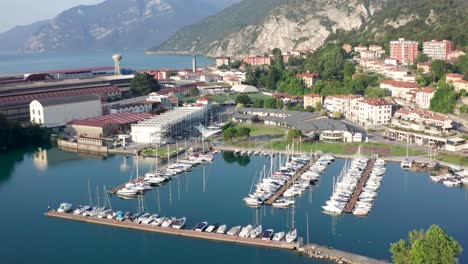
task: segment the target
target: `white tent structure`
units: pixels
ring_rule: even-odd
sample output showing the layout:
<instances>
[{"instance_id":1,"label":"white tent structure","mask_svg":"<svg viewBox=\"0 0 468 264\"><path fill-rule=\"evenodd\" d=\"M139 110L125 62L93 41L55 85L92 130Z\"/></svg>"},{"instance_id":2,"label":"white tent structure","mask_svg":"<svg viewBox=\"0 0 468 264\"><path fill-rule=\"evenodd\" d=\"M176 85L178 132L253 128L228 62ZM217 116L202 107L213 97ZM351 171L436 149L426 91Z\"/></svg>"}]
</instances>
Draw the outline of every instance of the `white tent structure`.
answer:
<instances>
[{"instance_id":1,"label":"white tent structure","mask_svg":"<svg viewBox=\"0 0 468 264\"><path fill-rule=\"evenodd\" d=\"M203 136L205 138L207 138L222 131L221 129L215 130L208 129L204 126L201 124L197 125L199 126L194 126L194 128L198 130Z\"/></svg>"},{"instance_id":2,"label":"white tent structure","mask_svg":"<svg viewBox=\"0 0 468 264\"><path fill-rule=\"evenodd\" d=\"M257 93L259 92L257 88L256 87L242 84L235 84L231 89L231 91L239 93Z\"/></svg>"}]
</instances>

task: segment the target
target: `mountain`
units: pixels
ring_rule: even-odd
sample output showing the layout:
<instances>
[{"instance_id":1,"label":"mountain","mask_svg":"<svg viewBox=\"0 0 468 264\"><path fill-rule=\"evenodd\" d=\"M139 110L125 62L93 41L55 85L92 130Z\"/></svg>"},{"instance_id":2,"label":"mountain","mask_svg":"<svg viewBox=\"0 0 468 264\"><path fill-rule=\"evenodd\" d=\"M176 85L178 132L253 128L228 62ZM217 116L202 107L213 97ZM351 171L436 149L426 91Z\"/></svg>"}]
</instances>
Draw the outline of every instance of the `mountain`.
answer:
<instances>
[{"instance_id":1,"label":"mountain","mask_svg":"<svg viewBox=\"0 0 468 264\"><path fill-rule=\"evenodd\" d=\"M468 50L468 1L464 0L392 0L387 5L360 28L355 30L345 32L339 31L330 36L329 40L336 40L342 42L347 42L353 44L360 44L379 43L383 45L388 44L389 40L403 38L421 41L428 41L434 39L446 39L454 41L459 49Z\"/></svg>"},{"instance_id":2,"label":"mountain","mask_svg":"<svg viewBox=\"0 0 468 264\"><path fill-rule=\"evenodd\" d=\"M31 35L41 27L49 22L48 20L45 20L22 26L17 26L0 34L0 53L5 52L15 52L21 49L23 45L28 39Z\"/></svg>"},{"instance_id":3,"label":"mountain","mask_svg":"<svg viewBox=\"0 0 468 264\"><path fill-rule=\"evenodd\" d=\"M240 3L232 6L213 16L207 18L196 24L186 27L178 32L167 41L155 49L160 52L185 52L189 50L190 44L194 42L199 38L199 43L195 49L196 52L202 53L213 56L224 55L237 55L260 54L277 47L283 50L302 49L311 49L319 47L329 35L339 29L349 30L359 28L375 11L380 9L382 1L374 0L282 0L245 0Z\"/></svg>"},{"instance_id":4,"label":"mountain","mask_svg":"<svg viewBox=\"0 0 468 264\"><path fill-rule=\"evenodd\" d=\"M126 0L108 0L96 5L74 7L61 13L33 33L23 45L23 52L69 51L86 50L111 50L134 49L143 49L162 42L182 27L194 23L207 16L215 13L239 0Z\"/></svg>"},{"instance_id":5,"label":"mountain","mask_svg":"<svg viewBox=\"0 0 468 264\"><path fill-rule=\"evenodd\" d=\"M438 39L449 39L459 43L464 48L468 39L466 27L468 23L467 9L468 1L464 0L282 0L245 0L199 22L181 29L173 37L151 50L162 53L182 53L191 51L212 56L229 55L249 55L262 54L277 47L285 51L296 49L313 49L319 47L326 41L331 41L335 40L349 42L353 44L378 42L382 44L391 39L402 37L419 40Z\"/></svg>"}]
</instances>

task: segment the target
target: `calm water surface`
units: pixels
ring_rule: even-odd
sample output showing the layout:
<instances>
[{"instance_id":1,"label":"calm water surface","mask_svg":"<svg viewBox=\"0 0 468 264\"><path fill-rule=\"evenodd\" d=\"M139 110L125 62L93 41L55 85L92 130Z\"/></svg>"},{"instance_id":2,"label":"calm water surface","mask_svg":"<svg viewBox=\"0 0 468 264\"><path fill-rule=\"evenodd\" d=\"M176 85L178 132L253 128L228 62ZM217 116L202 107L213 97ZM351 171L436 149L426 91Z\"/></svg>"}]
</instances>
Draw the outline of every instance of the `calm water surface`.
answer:
<instances>
[{"instance_id":1,"label":"calm water surface","mask_svg":"<svg viewBox=\"0 0 468 264\"><path fill-rule=\"evenodd\" d=\"M184 263L328 263L298 255L293 252L155 234L49 218L42 216L48 205L56 207L60 202L66 201L76 204L89 204L89 189L93 204L104 201L103 186L108 188L123 183L131 177L135 162L130 158L115 156L102 160L89 159L53 148L45 150L18 151L0 155L0 207L4 215L0 219L0 229L4 243L0 248L3 263L28 263L39 260L45 260L49 263L62 263L65 259L69 263L132 263L146 261ZM387 164L388 171L371 215L365 218L359 218L349 215L334 217L321 213L321 207L331 194L333 177L339 173L345 161L339 159L324 173L318 185L299 198L295 210L289 209L284 210L265 207L261 209L252 209L242 205L242 199L249 191L255 176L269 163L269 158L257 157L236 160L225 154L216 156L215 162L195 168L192 172L184 174L162 187L148 192L144 199L144 207L148 211L168 216L188 216L188 228L202 221L224 223L230 226L259 223L276 231L289 229L294 222L306 241L306 215L309 215L309 241L379 258L390 259L389 243L407 235L408 231L415 228L425 228L434 223L441 225L464 246L468 249L468 230L466 226L468 215L468 190L461 188L450 188L431 183L426 173L403 172L395 162ZM137 211L138 200L124 200L112 195L110 199L114 209ZM155 166L152 159L140 159L138 170L142 173ZM461 263L468 262L468 253L461 257Z\"/></svg>"},{"instance_id":2,"label":"calm water surface","mask_svg":"<svg viewBox=\"0 0 468 264\"><path fill-rule=\"evenodd\" d=\"M100 66L112 66L114 63L112 59L112 52L96 52L76 53L55 53L33 54L0 54L0 74L41 71ZM139 69L171 68L179 69L192 67L192 56L182 55L146 55L141 51L126 51L121 53L123 56L122 65L124 68ZM214 60L201 56L197 56L197 64L200 66L207 66L213 64Z\"/></svg>"}]
</instances>

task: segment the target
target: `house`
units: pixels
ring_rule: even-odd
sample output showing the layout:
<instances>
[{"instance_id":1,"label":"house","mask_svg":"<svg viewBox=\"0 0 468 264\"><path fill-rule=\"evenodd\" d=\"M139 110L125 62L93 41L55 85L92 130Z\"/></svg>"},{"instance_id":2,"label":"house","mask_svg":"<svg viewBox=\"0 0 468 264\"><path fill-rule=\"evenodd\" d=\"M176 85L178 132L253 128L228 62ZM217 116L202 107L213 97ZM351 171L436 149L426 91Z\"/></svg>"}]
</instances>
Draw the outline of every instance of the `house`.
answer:
<instances>
[{"instance_id":1,"label":"house","mask_svg":"<svg viewBox=\"0 0 468 264\"><path fill-rule=\"evenodd\" d=\"M339 112L343 114L347 119L353 120L357 120L358 108L358 104L362 97L361 95L350 94L348 95L337 95L329 96L325 97L323 103L323 107L328 111L332 113Z\"/></svg>"},{"instance_id":2,"label":"house","mask_svg":"<svg viewBox=\"0 0 468 264\"><path fill-rule=\"evenodd\" d=\"M303 101L303 97L301 96L294 96L284 93L276 93L272 95L273 98L280 99L285 103L290 103L288 102L297 103Z\"/></svg>"},{"instance_id":3,"label":"house","mask_svg":"<svg viewBox=\"0 0 468 264\"><path fill-rule=\"evenodd\" d=\"M453 50L455 51L450 52L447 57L447 60L451 62L456 62L457 59L461 56L465 55L466 53L462 51L458 50Z\"/></svg>"},{"instance_id":4,"label":"house","mask_svg":"<svg viewBox=\"0 0 468 264\"><path fill-rule=\"evenodd\" d=\"M157 103L159 103L160 108L164 108L166 109L171 108L173 107L173 103L171 101L170 96L164 95L159 94L155 92L148 94L148 96L147 101ZM178 105L177 103L176 106Z\"/></svg>"},{"instance_id":5,"label":"house","mask_svg":"<svg viewBox=\"0 0 468 264\"><path fill-rule=\"evenodd\" d=\"M462 80L463 79L463 75L462 74L454 73L448 73L450 74L446 74L446 82L449 83L453 84L454 81Z\"/></svg>"},{"instance_id":6,"label":"house","mask_svg":"<svg viewBox=\"0 0 468 264\"><path fill-rule=\"evenodd\" d=\"M459 93L462 90L468 91L468 81L461 79L463 80L458 80L453 82L454 90Z\"/></svg>"},{"instance_id":7,"label":"house","mask_svg":"<svg viewBox=\"0 0 468 264\"><path fill-rule=\"evenodd\" d=\"M352 51L352 46L349 44L343 44L342 49L347 53L351 53Z\"/></svg>"},{"instance_id":8,"label":"house","mask_svg":"<svg viewBox=\"0 0 468 264\"><path fill-rule=\"evenodd\" d=\"M304 95L304 109L310 106L315 109L320 102L320 105L324 104L323 103L323 98L321 95L315 94L306 94L308 95Z\"/></svg>"},{"instance_id":9,"label":"house","mask_svg":"<svg viewBox=\"0 0 468 264\"><path fill-rule=\"evenodd\" d=\"M423 73L430 73L431 71L431 62L420 62L422 63L418 63L417 66L418 69L422 69Z\"/></svg>"},{"instance_id":10,"label":"house","mask_svg":"<svg viewBox=\"0 0 468 264\"><path fill-rule=\"evenodd\" d=\"M252 65L257 65L261 66L266 65L271 65L272 60L273 60L271 56L254 56L250 57L246 57L242 59L243 62Z\"/></svg>"},{"instance_id":11,"label":"house","mask_svg":"<svg viewBox=\"0 0 468 264\"><path fill-rule=\"evenodd\" d=\"M422 109L429 109L431 100L434 96L436 89L431 87L424 87L426 88L418 89L416 92L415 100L417 105Z\"/></svg>"},{"instance_id":12,"label":"house","mask_svg":"<svg viewBox=\"0 0 468 264\"><path fill-rule=\"evenodd\" d=\"M197 99L196 104L202 105L207 107L207 109L211 109L212 105L212 103L213 99L208 97L201 97Z\"/></svg>"},{"instance_id":13,"label":"house","mask_svg":"<svg viewBox=\"0 0 468 264\"><path fill-rule=\"evenodd\" d=\"M354 51L358 53L360 53L364 51L367 51L368 49L368 47L360 45L359 45L355 47L354 46Z\"/></svg>"},{"instance_id":14,"label":"house","mask_svg":"<svg viewBox=\"0 0 468 264\"><path fill-rule=\"evenodd\" d=\"M319 76L317 73L312 73L306 72L308 73L297 74L296 77L301 79L308 88L312 87L317 80L318 80Z\"/></svg>"},{"instance_id":15,"label":"house","mask_svg":"<svg viewBox=\"0 0 468 264\"><path fill-rule=\"evenodd\" d=\"M224 65L229 66L230 66L231 62L231 57L223 56L221 57L217 57L216 60L216 66L219 67Z\"/></svg>"},{"instance_id":16,"label":"house","mask_svg":"<svg viewBox=\"0 0 468 264\"><path fill-rule=\"evenodd\" d=\"M387 89L391 91L391 96L393 97L400 98L404 98L406 97L406 93L413 89L419 88L418 84L414 82L404 82L393 80L385 80L380 83L380 88L385 89Z\"/></svg>"},{"instance_id":17,"label":"house","mask_svg":"<svg viewBox=\"0 0 468 264\"><path fill-rule=\"evenodd\" d=\"M140 101L142 102L138 102L123 104L115 105L110 108L110 113L135 112L136 113L148 112L151 112L153 109L153 103L149 101Z\"/></svg>"},{"instance_id":18,"label":"house","mask_svg":"<svg viewBox=\"0 0 468 264\"><path fill-rule=\"evenodd\" d=\"M69 97L60 97L41 99L33 100L30 104L30 119L32 123L38 124L47 127L56 127L63 126L72 120L93 117L102 115L101 98L95 94L90 94L86 95Z\"/></svg>"},{"instance_id":19,"label":"house","mask_svg":"<svg viewBox=\"0 0 468 264\"><path fill-rule=\"evenodd\" d=\"M389 123L392 115L392 103L384 99L378 98L367 98L369 99L360 100L358 103L358 109L357 122L362 125L366 127L379 127L385 125Z\"/></svg>"}]
</instances>

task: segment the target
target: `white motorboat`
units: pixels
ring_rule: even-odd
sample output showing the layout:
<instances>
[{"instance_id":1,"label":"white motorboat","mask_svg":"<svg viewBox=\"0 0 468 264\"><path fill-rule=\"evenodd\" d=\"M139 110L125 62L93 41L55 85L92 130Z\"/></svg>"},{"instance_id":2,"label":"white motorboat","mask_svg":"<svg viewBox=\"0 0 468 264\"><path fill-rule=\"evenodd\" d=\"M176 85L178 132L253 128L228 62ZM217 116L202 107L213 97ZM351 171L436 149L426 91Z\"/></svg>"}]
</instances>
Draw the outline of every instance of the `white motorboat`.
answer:
<instances>
[{"instance_id":1,"label":"white motorboat","mask_svg":"<svg viewBox=\"0 0 468 264\"><path fill-rule=\"evenodd\" d=\"M125 187L123 188L118 190L117 193L118 195L125 196L134 196L138 194L139 192L138 190L131 188Z\"/></svg>"},{"instance_id":2,"label":"white motorboat","mask_svg":"<svg viewBox=\"0 0 468 264\"><path fill-rule=\"evenodd\" d=\"M160 226L163 222L165 219L165 217L159 217L155 219L151 224L154 226Z\"/></svg>"},{"instance_id":3,"label":"white motorboat","mask_svg":"<svg viewBox=\"0 0 468 264\"><path fill-rule=\"evenodd\" d=\"M274 230L272 229L268 229L266 230L262 233L261 238L263 240L271 240L274 234Z\"/></svg>"},{"instance_id":4,"label":"white motorboat","mask_svg":"<svg viewBox=\"0 0 468 264\"><path fill-rule=\"evenodd\" d=\"M295 202L294 200L284 199L277 199L276 201L272 203L272 206L276 208L287 208L295 204Z\"/></svg>"},{"instance_id":5,"label":"white motorboat","mask_svg":"<svg viewBox=\"0 0 468 264\"><path fill-rule=\"evenodd\" d=\"M170 227L176 219L172 217L167 217L169 218L165 218L161 224L161 227Z\"/></svg>"},{"instance_id":6,"label":"white motorboat","mask_svg":"<svg viewBox=\"0 0 468 264\"><path fill-rule=\"evenodd\" d=\"M286 237L286 241L290 243L295 241L297 238L297 229L293 229L287 233Z\"/></svg>"},{"instance_id":7,"label":"white motorboat","mask_svg":"<svg viewBox=\"0 0 468 264\"><path fill-rule=\"evenodd\" d=\"M262 226L260 225L256 226L250 233L250 237L252 238L256 238L262 234Z\"/></svg>"},{"instance_id":8,"label":"white motorboat","mask_svg":"<svg viewBox=\"0 0 468 264\"><path fill-rule=\"evenodd\" d=\"M405 159L405 160L401 162L401 168L405 169L409 169L412 168L413 164L413 161L409 159Z\"/></svg>"},{"instance_id":9,"label":"white motorboat","mask_svg":"<svg viewBox=\"0 0 468 264\"><path fill-rule=\"evenodd\" d=\"M250 224L242 228L241 232L239 233L239 237L241 237L245 238L249 237L251 231L253 227Z\"/></svg>"},{"instance_id":10,"label":"white motorboat","mask_svg":"<svg viewBox=\"0 0 468 264\"><path fill-rule=\"evenodd\" d=\"M246 197L245 199L244 197L244 203L245 201L246 205L253 207L260 207L263 203L263 201L259 198Z\"/></svg>"},{"instance_id":11,"label":"white motorboat","mask_svg":"<svg viewBox=\"0 0 468 264\"><path fill-rule=\"evenodd\" d=\"M468 177L464 177L466 178L462 178L461 181L464 185L468 185Z\"/></svg>"},{"instance_id":12,"label":"white motorboat","mask_svg":"<svg viewBox=\"0 0 468 264\"><path fill-rule=\"evenodd\" d=\"M458 180L454 179L450 180L447 180L443 181L443 184L447 186L448 187L453 187L461 185L462 182Z\"/></svg>"},{"instance_id":13,"label":"white motorboat","mask_svg":"<svg viewBox=\"0 0 468 264\"><path fill-rule=\"evenodd\" d=\"M218 227L216 231L216 233L220 234L224 234L226 231L227 227L226 225L222 225Z\"/></svg>"},{"instance_id":14,"label":"white motorboat","mask_svg":"<svg viewBox=\"0 0 468 264\"><path fill-rule=\"evenodd\" d=\"M211 233L216 229L216 225L209 225L205 230L205 232L210 233Z\"/></svg>"},{"instance_id":15,"label":"white motorboat","mask_svg":"<svg viewBox=\"0 0 468 264\"><path fill-rule=\"evenodd\" d=\"M186 221L186 217L181 217L183 218L177 219L172 223L172 228L178 229L182 229L185 225Z\"/></svg>"},{"instance_id":16,"label":"white motorboat","mask_svg":"<svg viewBox=\"0 0 468 264\"><path fill-rule=\"evenodd\" d=\"M140 223L144 224L150 224L158 218L159 218L159 215L158 214L154 214L149 217L145 219Z\"/></svg>"},{"instance_id":17,"label":"white motorboat","mask_svg":"<svg viewBox=\"0 0 468 264\"><path fill-rule=\"evenodd\" d=\"M285 236L286 235L285 232L279 232L274 235L272 240L275 241L281 241Z\"/></svg>"},{"instance_id":18,"label":"white motorboat","mask_svg":"<svg viewBox=\"0 0 468 264\"><path fill-rule=\"evenodd\" d=\"M72 209L72 204L68 203L61 203L58 209L57 208L57 212L63 213L67 213L71 211Z\"/></svg>"},{"instance_id":19,"label":"white motorboat","mask_svg":"<svg viewBox=\"0 0 468 264\"><path fill-rule=\"evenodd\" d=\"M227 235L236 235L240 232L241 228L241 226L236 226L232 227L232 228L228 230Z\"/></svg>"}]
</instances>

